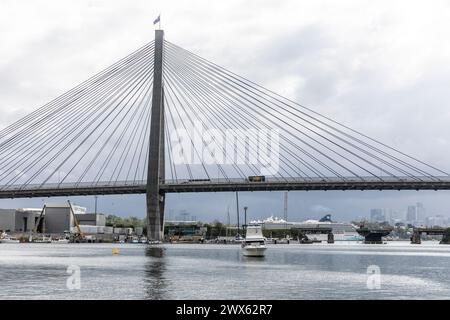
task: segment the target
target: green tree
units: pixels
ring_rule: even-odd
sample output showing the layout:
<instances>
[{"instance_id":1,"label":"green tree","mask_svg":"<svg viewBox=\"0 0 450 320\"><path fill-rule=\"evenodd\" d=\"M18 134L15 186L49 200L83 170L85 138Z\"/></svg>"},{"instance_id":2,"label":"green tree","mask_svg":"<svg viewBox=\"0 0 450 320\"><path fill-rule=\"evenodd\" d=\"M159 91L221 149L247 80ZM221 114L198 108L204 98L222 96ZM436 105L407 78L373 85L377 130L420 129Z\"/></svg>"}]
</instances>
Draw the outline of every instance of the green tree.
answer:
<instances>
[{"instance_id":1,"label":"green tree","mask_svg":"<svg viewBox=\"0 0 450 320\"><path fill-rule=\"evenodd\" d=\"M114 215L108 215L106 218L106 225L108 226L122 228L129 228L144 227L145 225L145 219L140 219L136 217L132 216L130 217L124 218Z\"/></svg>"}]
</instances>

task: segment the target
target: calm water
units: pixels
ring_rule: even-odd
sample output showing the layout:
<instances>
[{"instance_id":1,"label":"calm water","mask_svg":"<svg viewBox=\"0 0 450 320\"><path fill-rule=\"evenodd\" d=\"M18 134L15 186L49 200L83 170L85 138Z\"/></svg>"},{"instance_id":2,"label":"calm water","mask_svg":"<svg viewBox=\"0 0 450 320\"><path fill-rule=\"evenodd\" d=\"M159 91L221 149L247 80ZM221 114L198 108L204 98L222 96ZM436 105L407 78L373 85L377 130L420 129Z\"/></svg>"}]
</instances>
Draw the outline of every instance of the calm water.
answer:
<instances>
[{"instance_id":1,"label":"calm water","mask_svg":"<svg viewBox=\"0 0 450 320\"><path fill-rule=\"evenodd\" d=\"M450 298L450 246L440 245L434 242L417 245L396 242L385 245L366 245L355 243L347 243L303 245L270 245L265 258L248 258L241 256L240 247L232 245L166 245L159 247L148 247L144 245L76 244L0 244L0 299L217 299L389 299L416 298L425 299ZM66 283L68 277L67 270L69 265L78 265L81 271L81 290L67 290ZM367 288L367 268L371 265L378 265L381 271L381 289L371 290ZM114 257L113 250L116 246L120 253Z\"/></svg>"}]
</instances>

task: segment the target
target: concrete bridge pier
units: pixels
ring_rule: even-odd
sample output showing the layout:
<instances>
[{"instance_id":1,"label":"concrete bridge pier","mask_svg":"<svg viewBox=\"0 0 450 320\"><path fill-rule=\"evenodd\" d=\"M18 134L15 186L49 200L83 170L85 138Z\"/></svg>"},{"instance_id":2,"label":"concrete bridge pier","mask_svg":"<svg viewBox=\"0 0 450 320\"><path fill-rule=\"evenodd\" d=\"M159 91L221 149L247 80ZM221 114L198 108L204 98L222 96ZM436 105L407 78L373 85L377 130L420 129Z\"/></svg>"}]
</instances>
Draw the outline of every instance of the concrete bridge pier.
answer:
<instances>
[{"instance_id":1,"label":"concrete bridge pier","mask_svg":"<svg viewBox=\"0 0 450 320\"><path fill-rule=\"evenodd\" d=\"M163 30L155 30L154 70L152 104L150 128L148 169L146 194L147 206L147 239L153 241L162 241L164 236L164 216L165 194L159 187L164 182L165 176L164 119L164 106L163 69L164 34Z\"/></svg>"},{"instance_id":2,"label":"concrete bridge pier","mask_svg":"<svg viewBox=\"0 0 450 320\"><path fill-rule=\"evenodd\" d=\"M327 242L328 244L332 244L336 241L334 239L334 235L331 231L330 233L328 233L327 238Z\"/></svg>"},{"instance_id":3,"label":"concrete bridge pier","mask_svg":"<svg viewBox=\"0 0 450 320\"><path fill-rule=\"evenodd\" d=\"M378 227L373 228L361 226L357 231L360 235L364 237L365 239L364 243L367 244L383 244L382 237L389 235L392 230L389 228L376 228Z\"/></svg>"},{"instance_id":4,"label":"concrete bridge pier","mask_svg":"<svg viewBox=\"0 0 450 320\"><path fill-rule=\"evenodd\" d=\"M420 232L418 232L414 231L411 237L411 244L421 244L421 236Z\"/></svg>"}]
</instances>

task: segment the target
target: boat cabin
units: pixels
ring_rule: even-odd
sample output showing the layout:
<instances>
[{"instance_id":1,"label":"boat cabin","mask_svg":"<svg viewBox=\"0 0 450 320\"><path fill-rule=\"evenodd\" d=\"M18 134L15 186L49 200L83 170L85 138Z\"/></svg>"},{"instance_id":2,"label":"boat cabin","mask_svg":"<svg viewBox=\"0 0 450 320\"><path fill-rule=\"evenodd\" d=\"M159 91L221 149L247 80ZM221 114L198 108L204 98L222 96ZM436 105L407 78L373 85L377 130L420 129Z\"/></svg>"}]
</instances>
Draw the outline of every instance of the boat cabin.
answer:
<instances>
[{"instance_id":1,"label":"boat cabin","mask_svg":"<svg viewBox=\"0 0 450 320\"><path fill-rule=\"evenodd\" d=\"M245 242L248 243L256 243L265 244L265 239L262 232L262 226L260 225L248 225L246 228L246 233Z\"/></svg>"}]
</instances>

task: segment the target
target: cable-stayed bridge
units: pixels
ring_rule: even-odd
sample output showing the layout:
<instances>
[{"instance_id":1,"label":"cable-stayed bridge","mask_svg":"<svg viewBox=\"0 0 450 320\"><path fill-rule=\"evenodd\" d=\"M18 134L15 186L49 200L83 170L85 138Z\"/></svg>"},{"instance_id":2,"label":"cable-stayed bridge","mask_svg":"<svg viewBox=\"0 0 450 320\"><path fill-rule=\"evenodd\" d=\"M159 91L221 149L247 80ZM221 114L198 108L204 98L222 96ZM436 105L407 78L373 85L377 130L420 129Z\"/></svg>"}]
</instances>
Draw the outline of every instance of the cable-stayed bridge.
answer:
<instances>
[{"instance_id":1,"label":"cable-stayed bridge","mask_svg":"<svg viewBox=\"0 0 450 320\"><path fill-rule=\"evenodd\" d=\"M136 51L47 104L0 131L0 198L38 197L143 193L147 194L148 239L161 240L164 221L165 193L193 192L294 190L450 190L450 176L446 172L363 134L265 88L165 40L163 30L156 30L155 40Z\"/></svg>"}]
</instances>

